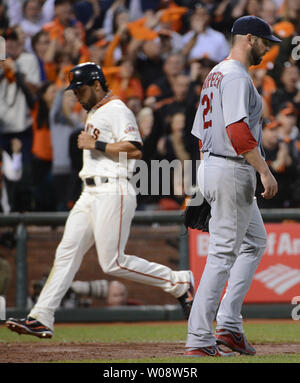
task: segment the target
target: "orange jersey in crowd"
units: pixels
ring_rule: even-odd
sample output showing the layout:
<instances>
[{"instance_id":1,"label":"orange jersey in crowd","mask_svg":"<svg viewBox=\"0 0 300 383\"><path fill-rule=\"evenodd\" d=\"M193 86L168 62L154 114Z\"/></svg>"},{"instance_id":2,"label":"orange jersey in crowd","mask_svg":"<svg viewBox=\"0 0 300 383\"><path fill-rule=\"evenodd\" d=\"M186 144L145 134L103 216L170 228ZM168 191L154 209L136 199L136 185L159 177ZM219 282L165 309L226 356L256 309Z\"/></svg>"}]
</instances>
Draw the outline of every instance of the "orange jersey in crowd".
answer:
<instances>
[{"instance_id":1,"label":"orange jersey in crowd","mask_svg":"<svg viewBox=\"0 0 300 383\"><path fill-rule=\"evenodd\" d=\"M41 160L52 161L52 154L51 135L49 127L45 123L42 127L38 128L37 119L39 109L39 105L40 104L36 103L32 111L33 129L33 138L32 153Z\"/></svg>"}]
</instances>

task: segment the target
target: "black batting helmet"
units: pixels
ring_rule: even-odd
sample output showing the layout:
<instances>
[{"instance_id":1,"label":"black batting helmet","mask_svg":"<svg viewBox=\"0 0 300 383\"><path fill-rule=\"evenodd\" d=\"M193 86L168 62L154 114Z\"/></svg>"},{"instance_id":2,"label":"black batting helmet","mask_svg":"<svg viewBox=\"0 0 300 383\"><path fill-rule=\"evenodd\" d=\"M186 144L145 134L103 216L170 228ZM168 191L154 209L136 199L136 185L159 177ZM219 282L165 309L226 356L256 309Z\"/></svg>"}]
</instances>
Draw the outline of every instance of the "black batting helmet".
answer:
<instances>
[{"instance_id":1,"label":"black batting helmet","mask_svg":"<svg viewBox=\"0 0 300 383\"><path fill-rule=\"evenodd\" d=\"M70 83L68 87L64 90L72 90L80 87L83 85L87 85L91 86L95 80L99 80L100 83L104 91L108 91L105 77L100 66L92 62L85 62L87 63L82 63L76 66L71 69L68 75Z\"/></svg>"}]
</instances>

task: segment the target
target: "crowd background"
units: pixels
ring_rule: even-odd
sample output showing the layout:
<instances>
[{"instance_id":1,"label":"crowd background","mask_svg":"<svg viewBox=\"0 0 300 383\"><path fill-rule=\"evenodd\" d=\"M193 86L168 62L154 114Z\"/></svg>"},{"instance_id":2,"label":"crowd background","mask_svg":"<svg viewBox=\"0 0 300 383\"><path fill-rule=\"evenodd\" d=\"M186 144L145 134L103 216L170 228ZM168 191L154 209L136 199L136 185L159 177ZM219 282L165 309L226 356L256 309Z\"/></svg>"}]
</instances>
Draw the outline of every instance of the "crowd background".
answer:
<instances>
[{"instance_id":1,"label":"crowd background","mask_svg":"<svg viewBox=\"0 0 300 383\"><path fill-rule=\"evenodd\" d=\"M176 164L183 164L185 160L192 160L192 171L176 178L176 172L182 172L182 166L175 166L172 174L170 195L162 195L161 189L156 196L138 196L138 209L180 209L185 201L184 177L190 177L190 185L196 185L195 163L199 158L198 142L190 133L203 82L210 69L227 56L231 45L230 31L234 20L244 15L255 15L267 21L283 42L272 47L259 66L251 68L250 72L254 83L263 100L263 143L267 161L279 184L279 192L273 200L263 200L260 196L262 186L258 179L257 195L259 207L300 207L300 131L300 37L297 45L293 43L296 36L300 35L300 0L79 0L0 0L0 34L6 39L6 60L0 62L0 114L1 180L1 211L68 211L80 195L81 185L78 174L82 164L81 152L76 145L78 133L83 129L86 113L76 101L72 92L62 92L68 82L67 73L77 63L92 61L102 66L112 92L124 101L136 116L143 140L143 159L149 166L152 160L178 160ZM151 182L151 171L147 176Z\"/></svg>"}]
</instances>

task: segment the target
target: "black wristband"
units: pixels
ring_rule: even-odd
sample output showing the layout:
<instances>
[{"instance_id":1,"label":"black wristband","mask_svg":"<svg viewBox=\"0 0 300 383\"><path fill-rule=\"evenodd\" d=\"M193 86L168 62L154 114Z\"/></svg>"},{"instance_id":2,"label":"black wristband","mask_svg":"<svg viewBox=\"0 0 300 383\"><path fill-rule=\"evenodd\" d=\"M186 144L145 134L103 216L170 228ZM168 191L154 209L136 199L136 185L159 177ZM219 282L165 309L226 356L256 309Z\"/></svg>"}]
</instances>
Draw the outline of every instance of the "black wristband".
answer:
<instances>
[{"instance_id":1,"label":"black wristband","mask_svg":"<svg viewBox=\"0 0 300 383\"><path fill-rule=\"evenodd\" d=\"M100 141L96 141L95 145L95 149L100 151L105 152L106 147L107 143Z\"/></svg>"}]
</instances>

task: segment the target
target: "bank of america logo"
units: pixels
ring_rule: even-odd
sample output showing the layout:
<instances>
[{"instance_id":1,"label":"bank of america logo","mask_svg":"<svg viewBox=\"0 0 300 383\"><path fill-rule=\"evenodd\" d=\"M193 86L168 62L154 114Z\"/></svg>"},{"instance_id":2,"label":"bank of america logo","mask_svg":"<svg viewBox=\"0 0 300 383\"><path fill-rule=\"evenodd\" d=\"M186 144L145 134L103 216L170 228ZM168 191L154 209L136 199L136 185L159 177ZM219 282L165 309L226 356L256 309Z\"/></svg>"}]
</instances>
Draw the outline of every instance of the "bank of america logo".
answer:
<instances>
[{"instance_id":1,"label":"bank of america logo","mask_svg":"<svg viewBox=\"0 0 300 383\"><path fill-rule=\"evenodd\" d=\"M264 270L258 273L254 277L254 279L259 281L263 283L266 287L272 290L279 295L281 295L291 288L300 283L300 270L292 268L288 266L281 264L277 264L271 266Z\"/></svg>"}]
</instances>

